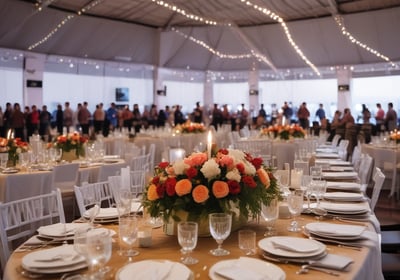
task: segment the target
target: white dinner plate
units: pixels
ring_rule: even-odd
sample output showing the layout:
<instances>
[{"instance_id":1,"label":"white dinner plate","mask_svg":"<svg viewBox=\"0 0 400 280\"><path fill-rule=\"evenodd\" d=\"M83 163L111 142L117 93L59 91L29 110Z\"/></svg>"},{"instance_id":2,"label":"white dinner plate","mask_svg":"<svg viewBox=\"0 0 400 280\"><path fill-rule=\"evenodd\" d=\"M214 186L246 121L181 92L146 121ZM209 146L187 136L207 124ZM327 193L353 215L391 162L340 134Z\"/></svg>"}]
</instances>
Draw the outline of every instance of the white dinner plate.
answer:
<instances>
[{"instance_id":1,"label":"white dinner plate","mask_svg":"<svg viewBox=\"0 0 400 280\"><path fill-rule=\"evenodd\" d=\"M37 231L39 235L39 236L51 238L61 238L71 236L73 236L76 230L76 229L83 228L88 228L89 226L88 224L82 223L68 223L64 224L60 223L44 226L39 227Z\"/></svg>"},{"instance_id":2,"label":"white dinner plate","mask_svg":"<svg viewBox=\"0 0 400 280\"><path fill-rule=\"evenodd\" d=\"M303 238L296 237L276 236L261 239L258 243L259 248L270 254L277 256L294 258L309 257L313 257L322 254L326 250L326 246L322 243L314 240ZM279 240L280 243L285 242L288 244L298 244L299 247L304 248L310 247L310 250L305 252L300 250L299 251L291 250L286 250L281 248L274 245L274 241Z\"/></svg>"},{"instance_id":3,"label":"white dinner plate","mask_svg":"<svg viewBox=\"0 0 400 280\"><path fill-rule=\"evenodd\" d=\"M306 224L305 229L309 232L313 234L318 235L322 237L328 237L332 238L333 237L338 238L349 239L360 238L362 233L366 230L366 227L364 226L355 225L333 224L321 222L310 223Z\"/></svg>"},{"instance_id":4,"label":"white dinner plate","mask_svg":"<svg viewBox=\"0 0 400 280\"><path fill-rule=\"evenodd\" d=\"M327 181L327 189L343 190L350 191L355 191L359 192L361 190L361 186L359 183L349 182L343 182L331 181Z\"/></svg>"},{"instance_id":5,"label":"white dinner plate","mask_svg":"<svg viewBox=\"0 0 400 280\"><path fill-rule=\"evenodd\" d=\"M22 267L27 270L34 272L47 273L59 273L71 271L83 268L87 266L86 260L83 256L78 254L74 249L73 245L62 245L54 248L41 250L30 253L26 255L22 258ZM51 258L55 258L59 256L64 256L64 258L59 259L51 260Z\"/></svg>"},{"instance_id":6,"label":"white dinner plate","mask_svg":"<svg viewBox=\"0 0 400 280\"><path fill-rule=\"evenodd\" d=\"M368 213L370 210L367 203L338 203L322 201L321 203L320 201L320 207L326 210L330 213L339 214L354 214L352 215Z\"/></svg>"},{"instance_id":7,"label":"white dinner plate","mask_svg":"<svg viewBox=\"0 0 400 280\"><path fill-rule=\"evenodd\" d=\"M355 202L364 201L365 199L364 195L360 193L344 192L328 192L324 194L324 199L338 201L353 201Z\"/></svg>"},{"instance_id":8,"label":"white dinner plate","mask_svg":"<svg viewBox=\"0 0 400 280\"><path fill-rule=\"evenodd\" d=\"M11 174L18 173L20 170L16 168L12 168L8 167L10 168L6 168L1 171L1 173L6 174Z\"/></svg>"},{"instance_id":9,"label":"white dinner plate","mask_svg":"<svg viewBox=\"0 0 400 280\"><path fill-rule=\"evenodd\" d=\"M186 266L180 263L166 260L144 260L125 265L125 266L118 270L115 279L118 280L133 280L152 279L175 280L185 280L194 279L193 274L191 270Z\"/></svg>"},{"instance_id":10,"label":"white dinner plate","mask_svg":"<svg viewBox=\"0 0 400 280\"><path fill-rule=\"evenodd\" d=\"M286 279L286 274L281 268L274 264L259 259L244 257L237 259L232 259L219 261L212 266L209 271L209 276L212 280L239 279L253 279L266 277L262 279L275 280L282 280ZM226 275L226 276L219 275L218 272ZM229 273L227 276L225 273Z\"/></svg>"}]
</instances>

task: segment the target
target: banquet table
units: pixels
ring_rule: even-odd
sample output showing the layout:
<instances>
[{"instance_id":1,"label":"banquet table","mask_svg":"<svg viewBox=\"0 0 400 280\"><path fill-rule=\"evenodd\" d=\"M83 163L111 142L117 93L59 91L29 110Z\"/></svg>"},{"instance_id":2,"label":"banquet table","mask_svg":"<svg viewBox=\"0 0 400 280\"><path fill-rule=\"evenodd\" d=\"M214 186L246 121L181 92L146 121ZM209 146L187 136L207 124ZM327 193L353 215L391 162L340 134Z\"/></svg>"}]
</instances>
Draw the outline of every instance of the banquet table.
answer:
<instances>
[{"instance_id":1,"label":"banquet table","mask_svg":"<svg viewBox=\"0 0 400 280\"><path fill-rule=\"evenodd\" d=\"M294 264L274 263L284 271L288 280L293 279L349 279L376 280L383 279L381 268L381 260L378 237L372 226L366 223L370 231L371 239L368 246L363 247L358 250L327 244L327 252L333 254L344 256L351 258L354 262L348 267L348 271L337 271L341 277L326 274L322 272L311 270L306 274L297 275L296 272L300 269L300 264ZM197 246L191 255L199 260L198 264L187 266L194 274L194 279L209 279L209 271L212 266L218 262L223 260L236 259L246 255L238 248L238 232L232 232L228 238L223 243L223 248L230 250L230 255L222 257L216 257L210 254L208 250L216 248L217 244L211 237L199 237ZM152 238L152 245L147 248L138 248L140 254L134 257L133 262L137 262L143 260L149 260L162 259L179 262L181 256L180 249L176 236L170 236L165 234L161 228L153 229ZM25 279L21 274L21 261L24 256L30 252L23 251L19 253L17 249L11 256L5 269L4 280L21 279ZM112 271L108 274L106 279L115 279L116 272L127 263L127 257L123 257L118 254L118 237L114 236L113 251L111 259L107 265L111 267ZM276 224L277 235L300 237L306 238L303 233L293 233L286 231L291 219L279 219ZM255 230L257 242L264 238L265 226L263 222L251 221L243 228ZM317 222L316 218L310 215L303 215L298 218L301 227L310 222ZM326 219L325 221L330 223L347 224L353 224L349 222L335 221ZM118 225L105 225L105 226L118 232ZM250 257L263 260L258 248L258 253ZM55 276L57 277L46 276L46 279L59 279L60 275ZM86 268L78 273L87 273Z\"/></svg>"},{"instance_id":2,"label":"banquet table","mask_svg":"<svg viewBox=\"0 0 400 280\"><path fill-rule=\"evenodd\" d=\"M0 202L6 202L24 198L31 196L52 192L52 174L51 170L34 170L30 172L21 170L17 173L9 174L0 173ZM79 170L77 185L79 185L83 182L87 182L91 183L99 181L99 179L106 180L107 176L115 175L117 170L119 170L127 165L123 159L116 159L109 163L103 163L103 162L86 165L82 165Z\"/></svg>"}]
</instances>

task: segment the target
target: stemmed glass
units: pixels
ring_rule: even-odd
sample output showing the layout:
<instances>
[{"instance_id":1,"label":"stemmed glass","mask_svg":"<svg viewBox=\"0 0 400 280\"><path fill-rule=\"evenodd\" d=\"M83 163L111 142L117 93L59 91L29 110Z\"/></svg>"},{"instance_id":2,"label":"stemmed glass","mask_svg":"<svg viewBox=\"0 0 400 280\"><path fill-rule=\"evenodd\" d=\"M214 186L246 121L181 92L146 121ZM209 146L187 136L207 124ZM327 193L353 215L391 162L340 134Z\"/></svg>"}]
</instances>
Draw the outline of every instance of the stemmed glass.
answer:
<instances>
[{"instance_id":1,"label":"stemmed glass","mask_svg":"<svg viewBox=\"0 0 400 280\"><path fill-rule=\"evenodd\" d=\"M209 215L209 220L210 232L212 236L216 241L218 245L218 248L210 250L210 253L215 256L223 256L231 253L227 250L222 248L222 244L225 239L230 235L232 222L232 215L225 213L213 213Z\"/></svg>"},{"instance_id":2,"label":"stemmed glass","mask_svg":"<svg viewBox=\"0 0 400 280\"><path fill-rule=\"evenodd\" d=\"M8 157L8 153L0 153L0 164L2 169L6 169L7 167Z\"/></svg>"},{"instance_id":3,"label":"stemmed glass","mask_svg":"<svg viewBox=\"0 0 400 280\"><path fill-rule=\"evenodd\" d=\"M119 217L119 233L120 249L119 254L123 256L128 256L128 262L131 262L133 257L140 253L132 248L138 237L138 219L136 215L125 215Z\"/></svg>"},{"instance_id":4,"label":"stemmed glass","mask_svg":"<svg viewBox=\"0 0 400 280\"><path fill-rule=\"evenodd\" d=\"M312 177L311 175L303 175L302 178L300 189L303 190L304 193L307 199L307 211L310 211L311 208L310 203L310 198L312 194L312 189L310 185L311 185Z\"/></svg>"},{"instance_id":5,"label":"stemmed glass","mask_svg":"<svg viewBox=\"0 0 400 280\"><path fill-rule=\"evenodd\" d=\"M112 242L111 233L109 230L102 228L95 228L97 229L83 227L76 230L74 236L74 249L78 254L83 256L86 260L88 264L89 268L89 273L88 277L81 277L78 279L103 279L106 273L110 271L109 267L104 265L110 260L112 252Z\"/></svg>"},{"instance_id":6,"label":"stemmed glass","mask_svg":"<svg viewBox=\"0 0 400 280\"><path fill-rule=\"evenodd\" d=\"M97 216L100 212L101 204L100 194L95 190L91 190L91 191L87 193L84 199L84 204L88 206L89 208L87 212L88 214L89 220L89 224L92 226L90 227L94 227L94 221Z\"/></svg>"},{"instance_id":7,"label":"stemmed glass","mask_svg":"<svg viewBox=\"0 0 400 280\"><path fill-rule=\"evenodd\" d=\"M315 196L317 200L317 204L316 208L320 208L320 201L323 197L326 191L326 181L324 180L312 180L310 185L312 194L313 195Z\"/></svg>"},{"instance_id":8,"label":"stemmed glass","mask_svg":"<svg viewBox=\"0 0 400 280\"><path fill-rule=\"evenodd\" d=\"M192 251L196 246L197 245L198 233L198 224L195 222L180 222L178 225L178 241L181 247L182 247L182 251L184 255L181 259L182 263L187 264L185 265L190 265L198 263L198 259L194 258L190 255Z\"/></svg>"},{"instance_id":9,"label":"stemmed glass","mask_svg":"<svg viewBox=\"0 0 400 280\"><path fill-rule=\"evenodd\" d=\"M303 209L303 191L299 189L295 190L294 190L288 195L287 199L289 211L292 215L293 219L289 227L288 226L288 231L293 232L297 232L301 230L298 226L298 222L296 221L296 217L300 215Z\"/></svg>"},{"instance_id":10,"label":"stemmed glass","mask_svg":"<svg viewBox=\"0 0 400 280\"><path fill-rule=\"evenodd\" d=\"M274 229L275 222L278 218L279 214L279 210L278 199L272 199L268 205L262 204L261 213L261 215L267 224L267 230L264 235L265 236L272 236L276 233Z\"/></svg>"}]
</instances>

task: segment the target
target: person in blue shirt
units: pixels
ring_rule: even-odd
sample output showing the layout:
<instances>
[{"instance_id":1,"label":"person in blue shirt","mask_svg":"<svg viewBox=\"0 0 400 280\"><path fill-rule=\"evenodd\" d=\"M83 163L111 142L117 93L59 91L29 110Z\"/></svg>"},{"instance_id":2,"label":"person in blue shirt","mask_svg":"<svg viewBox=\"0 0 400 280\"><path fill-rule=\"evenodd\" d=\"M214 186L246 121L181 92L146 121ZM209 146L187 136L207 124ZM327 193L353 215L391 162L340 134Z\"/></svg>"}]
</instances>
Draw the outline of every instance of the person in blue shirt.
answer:
<instances>
[{"instance_id":1,"label":"person in blue shirt","mask_svg":"<svg viewBox=\"0 0 400 280\"><path fill-rule=\"evenodd\" d=\"M115 103L113 102L108 110L107 109L106 115L108 122L109 120L110 130L112 131L117 127L118 121L118 112L117 112Z\"/></svg>"},{"instance_id":2,"label":"person in blue shirt","mask_svg":"<svg viewBox=\"0 0 400 280\"><path fill-rule=\"evenodd\" d=\"M321 102L319 105L319 109L317 110L315 115L319 118L321 126L321 129L324 130L326 129L327 123L325 111L323 108L323 104Z\"/></svg>"}]
</instances>

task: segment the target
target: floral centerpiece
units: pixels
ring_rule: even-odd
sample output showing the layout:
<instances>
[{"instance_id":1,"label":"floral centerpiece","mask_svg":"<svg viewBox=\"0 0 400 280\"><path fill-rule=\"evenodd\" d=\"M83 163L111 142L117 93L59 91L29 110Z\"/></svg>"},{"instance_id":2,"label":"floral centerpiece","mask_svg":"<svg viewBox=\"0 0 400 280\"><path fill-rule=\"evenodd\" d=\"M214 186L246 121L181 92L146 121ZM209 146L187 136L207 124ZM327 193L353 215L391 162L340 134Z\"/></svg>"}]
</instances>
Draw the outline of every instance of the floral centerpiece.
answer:
<instances>
[{"instance_id":1,"label":"floral centerpiece","mask_svg":"<svg viewBox=\"0 0 400 280\"><path fill-rule=\"evenodd\" d=\"M200 123L195 123L188 121L183 124L176 125L174 129L176 132L181 133L202 133L206 131L204 124Z\"/></svg>"},{"instance_id":2,"label":"floral centerpiece","mask_svg":"<svg viewBox=\"0 0 400 280\"><path fill-rule=\"evenodd\" d=\"M267 204L274 198L280 196L279 189L271 172L264 167L262 158L254 158L250 155L239 150L229 149L213 150L213 156L208 159L207 154L202 152L194 153L182 160L175 161L174 163L162 162L155 168L155 175L149 182L145 190L143 205L152 217L162 215L164 221L171 220L178 221L182 218L176 213L183 212L187 213L187 220L207 219L209 213L220 212L231 212L235 215L240 215L246 218L259 214L263 203Z\"/></svg>"},{"instance_id":3,"label":"floral centerpiece","mask_svg":"<svg viewBox=\"0 0 400 280\"><path fill-rule=\"evenodd\" d=\"M390 133L390 140L396 142L398 145L400 142L400 131L394 130L394 131Z\"/></svg>"},{"instance_id":4,"label":"floral centerpiece","mask_svg":"<svg viewBox=\"0 0 400 280\"><path fill-rule=\"evenodd\" d=\"M10 138L8 139L4 138L0 138L0 152L3 153L7 152L8 154L8 160L9 164L7 165L15 166L19 158L19 154L22 153L27 152L29 149L29 144L26 142L21 140L21 138Z\"/></svg>"},{"instance_id":5,"label":"floral centerpiece","mask_svg":"<svg viewBox=\"0 0 400 280\"><path fill-rule=\"evenodd\" d=\"M50 143L48 147L60 148L63 152L63 154L66 153L74 152L76 157L83 156L85 155L84 145L88 140L89 139L83 136L82 136L77 132L73 132L65 135L60 135L55 138L54 142Z\"/></svg>"},{"instance_id":6,"label":"floral centerpiece","mask_svg":"<svg viewBox=\"0 0 400 280\"><path fill-rule=\"evenodd\" d=\"M291 138L304 138L306 133L304 129L300 126L297 124L294 124L290 125L275 125L264 128L262 128L260 132L260 136L271 136L271 134L274 138L278 138L284 140L288 140Z\"/></svg>"}]
</instances>

